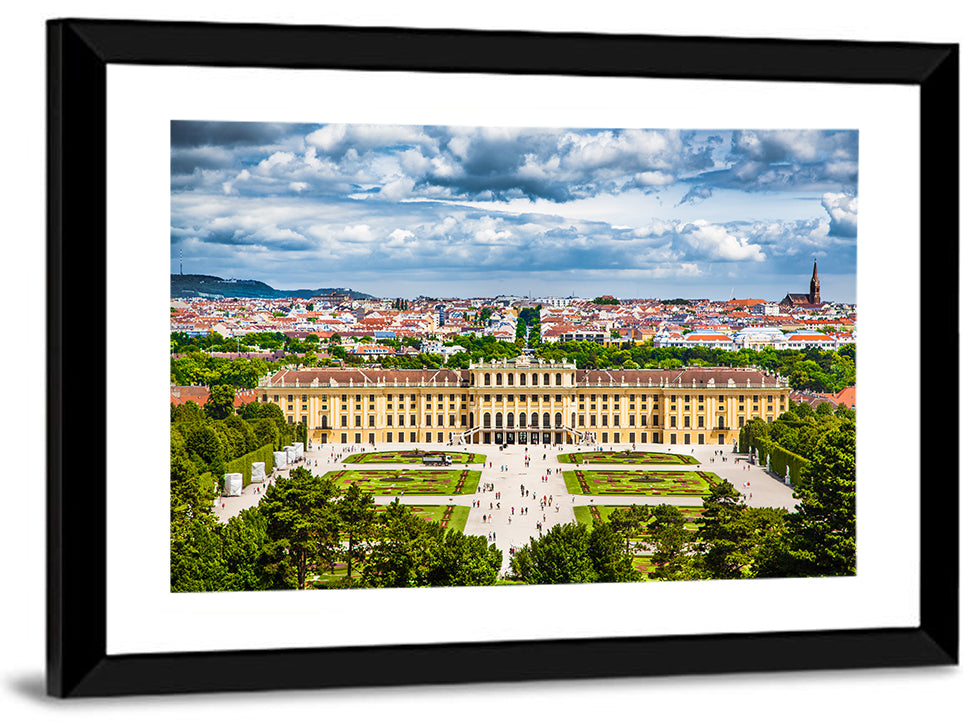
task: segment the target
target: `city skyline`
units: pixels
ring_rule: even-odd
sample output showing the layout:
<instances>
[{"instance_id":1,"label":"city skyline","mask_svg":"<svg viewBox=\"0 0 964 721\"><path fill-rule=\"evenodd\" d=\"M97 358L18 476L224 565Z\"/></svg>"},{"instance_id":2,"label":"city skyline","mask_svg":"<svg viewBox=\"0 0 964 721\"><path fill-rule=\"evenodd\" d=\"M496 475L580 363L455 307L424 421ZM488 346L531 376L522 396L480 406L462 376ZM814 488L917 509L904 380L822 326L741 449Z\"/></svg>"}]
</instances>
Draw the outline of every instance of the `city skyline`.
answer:
<instances>
[{"instance_id":1,"label":"city skyline","mask_svg":"<svg viewBox=\"0 0 964 721\"><path fill-rule=\"evenodd\" d=\"M675 297L721 299L755 297L773 300L804 289L816 257L826 301L856 301L857 132L848 130L694 130L459 128L436 126L323 125L174 121L171 127L171 273L179 272L183 252L185 272L262 281L278 289L344 287L382 297L564 296Z\"/></svg>"}]
</instances>

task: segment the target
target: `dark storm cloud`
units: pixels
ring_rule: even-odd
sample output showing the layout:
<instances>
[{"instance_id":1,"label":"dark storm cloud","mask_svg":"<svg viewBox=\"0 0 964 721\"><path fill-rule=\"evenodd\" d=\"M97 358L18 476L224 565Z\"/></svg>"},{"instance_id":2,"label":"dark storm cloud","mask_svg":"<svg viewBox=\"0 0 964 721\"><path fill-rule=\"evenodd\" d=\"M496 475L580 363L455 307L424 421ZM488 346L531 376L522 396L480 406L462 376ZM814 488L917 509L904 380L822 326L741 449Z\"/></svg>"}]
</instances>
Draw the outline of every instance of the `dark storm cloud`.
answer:
<instances>
[{"instance_id":1,"label":"dark storm cloud","mask_svg":"<svg viewBox=\"0 0 964 721\"><path fill-rule=\"evenodd\" d=\"M858 177L858 132L849 130L822 131L818 130L737 130L732 132L729 151L723 164L718 164L712 169L693 178L694 187L729 188L750 191L789 190L796 188L823 189L827 190L856 189Z\"/></svg>"},{"instance_id":2,"label":"dark storm cloud","mask_svg":"<svg viewBox=\"0 0 964 721\"><path fill-rule=\"evenodd\" d=\"M185 148L173 148L171 155L171 172L175 175L193 174L195 170L227 169L237 166L237 155L223 147L207 146L200 147L192 146Z\"/></svg>"},{"instance_id":3,"label":"dark storm cloud","mask_svg":"<svg viewBox=\"0 0 964 721\"><path fill-rule=\"evenodd\" d=\"M316 125L284 123L234 122L183 121L171 121L171 143L174 148L213 146L223 147L273 145L292 135L302 135L317 127Z\"/></svg>"},{"instance_id":4,"label":"dark storm cloud","mask_svg":"<svg viewBox=\"0 0 964 721\"><path fill-rule=\"evenodd\" d=\"M360 193L396 201L410 197L497 201L546 199L558 203L605 194L616 195L635 188L649 194L678 183L685 190L680 203L693 204L709 197L717 187L753 192L799 188L854 192L857 179L857 135L855 131L744 130L722 132L618 129L614 130L571 129L467 128L427 126L332 125L174 122L172 126L172 172L174 188L207 188L245 195Z\"/></svg>"}]
</instances>

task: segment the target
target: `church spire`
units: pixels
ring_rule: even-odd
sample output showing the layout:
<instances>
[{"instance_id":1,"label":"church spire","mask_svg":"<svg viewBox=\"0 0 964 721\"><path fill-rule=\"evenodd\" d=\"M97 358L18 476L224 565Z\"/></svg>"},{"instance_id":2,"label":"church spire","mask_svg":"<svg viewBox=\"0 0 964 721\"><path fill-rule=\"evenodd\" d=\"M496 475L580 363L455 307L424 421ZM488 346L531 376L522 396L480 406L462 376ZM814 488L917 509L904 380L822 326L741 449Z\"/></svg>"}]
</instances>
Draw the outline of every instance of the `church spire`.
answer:
<instances>
[{"instance_id":1,"label":"church spire","mask_svg":"<svg viewBox=\"0 0 964 721\"><path fill-rule=\"evenodd\" d=\"M813 272L810 285L809 303L813 304L820 304L820 282L818 277L816 257L814 259Z\"/></svg>"}]
</instances>

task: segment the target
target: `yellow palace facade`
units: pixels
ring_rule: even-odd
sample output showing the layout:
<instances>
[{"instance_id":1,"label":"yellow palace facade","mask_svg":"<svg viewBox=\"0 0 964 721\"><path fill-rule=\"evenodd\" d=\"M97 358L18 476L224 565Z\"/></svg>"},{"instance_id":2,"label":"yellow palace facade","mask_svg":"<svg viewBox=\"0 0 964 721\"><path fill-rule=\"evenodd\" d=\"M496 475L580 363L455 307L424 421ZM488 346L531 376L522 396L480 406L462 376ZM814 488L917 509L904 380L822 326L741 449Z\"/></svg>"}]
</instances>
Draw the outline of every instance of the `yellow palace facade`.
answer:
<instances>
[{"instance_id":1,"label":"yellow palace facade","mask_svg":"<svg viewBox=\"0 0 964 721\"><path fill-rule=\"evenodd\" d=\"M731 444L738 439L739 430L751 417L772 420L788 408L790 390L785 379L756 368L719 368L579 370L571 363L521 358L470 365L470 369L392 370L365 368L323 368L283 370L261 380L257 392L260 401L278 404L289 421L306 423L312 443L513 444Z\"/></svg>"}]
</instances>

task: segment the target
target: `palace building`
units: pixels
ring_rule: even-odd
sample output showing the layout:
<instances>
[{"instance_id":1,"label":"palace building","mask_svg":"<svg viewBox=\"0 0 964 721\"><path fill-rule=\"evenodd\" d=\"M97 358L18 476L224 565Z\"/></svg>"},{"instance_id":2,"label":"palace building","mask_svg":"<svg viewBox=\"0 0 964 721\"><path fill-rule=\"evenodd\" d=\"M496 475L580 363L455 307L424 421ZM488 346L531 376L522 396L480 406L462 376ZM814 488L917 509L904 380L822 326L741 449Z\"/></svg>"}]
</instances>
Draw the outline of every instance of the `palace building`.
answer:
<instances>
[{"instance_id":1,"label":"palace building","mask_svg":"<svg viewBox=\"0 0 964 721\"><path fill-rule=\"evenodd\" d=\"M519 358L471 365L468 369L396 370L361 368L323 368L283 370L261 380L257 391L260 401L278 404L290 422L305 422L313 443L573 444L586 443L733 444L741 428L752 417L771 421L787 410L790 391L786 379L755 368L717 368L580 370L572 363Z\"/></svg>"}]
</instances>

